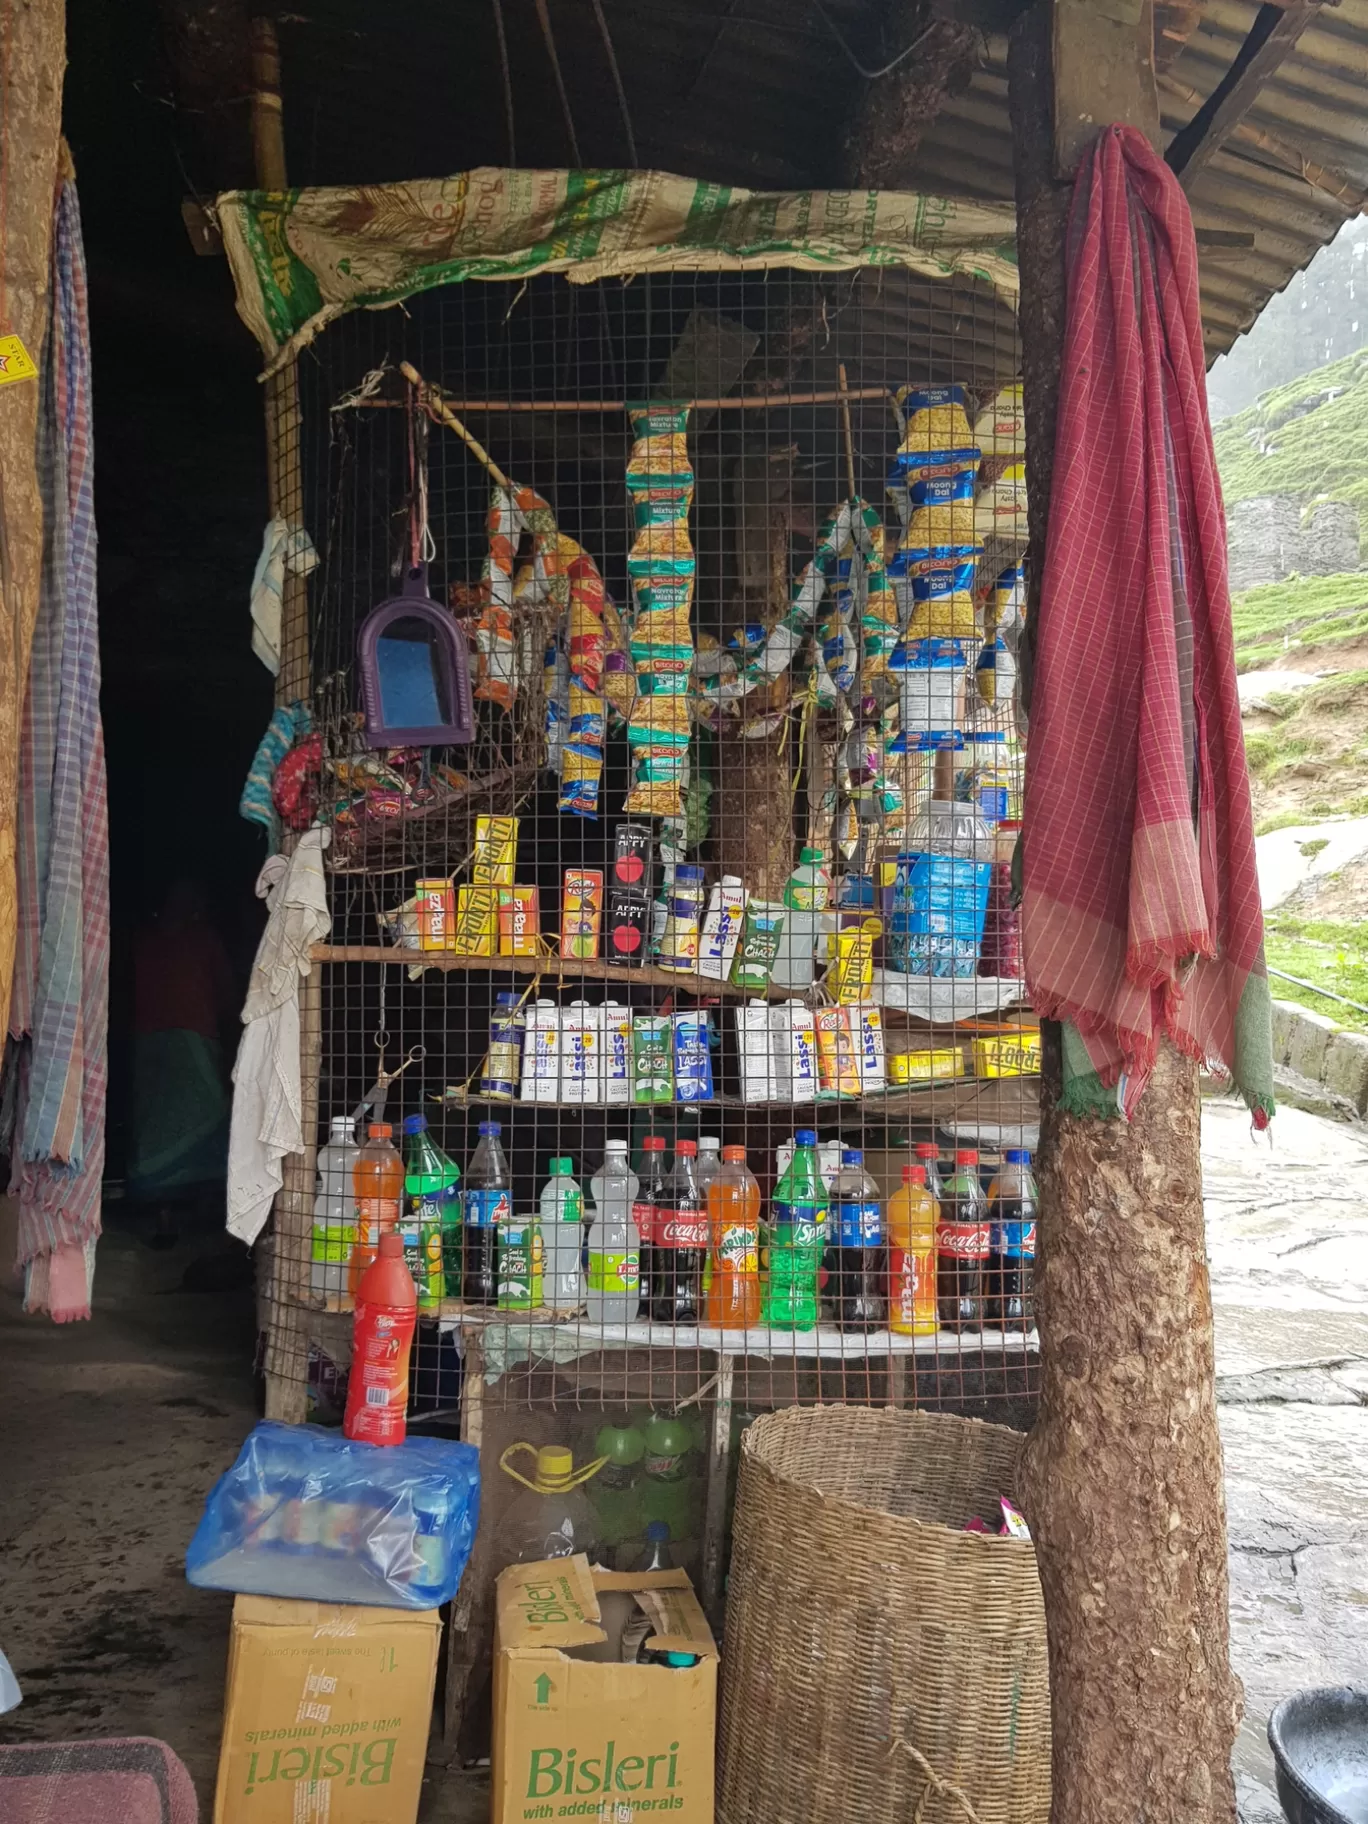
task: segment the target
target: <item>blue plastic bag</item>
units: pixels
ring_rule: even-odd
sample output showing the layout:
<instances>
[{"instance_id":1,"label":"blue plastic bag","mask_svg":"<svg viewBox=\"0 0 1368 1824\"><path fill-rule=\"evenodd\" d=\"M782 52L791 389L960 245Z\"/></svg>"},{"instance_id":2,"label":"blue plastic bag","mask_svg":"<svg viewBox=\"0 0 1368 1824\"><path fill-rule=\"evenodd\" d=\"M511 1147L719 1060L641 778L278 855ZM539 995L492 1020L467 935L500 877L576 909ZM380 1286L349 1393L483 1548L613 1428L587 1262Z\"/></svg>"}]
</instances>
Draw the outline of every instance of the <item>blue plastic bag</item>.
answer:
<instances>
[{"instance_id":1,"label":"blue plastic bag","mask_svg":"<svg viewBox=\"0 0 1368 1824\"><path fill-rule=\"evenodd\" d=\"M416 1437L388 1449L349 1440L336 1431L266 1422L252 1430L232 1467L213 1487L186 1556L187 1578L195 1586L285 1598L421 1609L435 1608L455 1595L474 1540L479 1510L479 1452L470 1444Z\"/></svg>"}]
</instances>

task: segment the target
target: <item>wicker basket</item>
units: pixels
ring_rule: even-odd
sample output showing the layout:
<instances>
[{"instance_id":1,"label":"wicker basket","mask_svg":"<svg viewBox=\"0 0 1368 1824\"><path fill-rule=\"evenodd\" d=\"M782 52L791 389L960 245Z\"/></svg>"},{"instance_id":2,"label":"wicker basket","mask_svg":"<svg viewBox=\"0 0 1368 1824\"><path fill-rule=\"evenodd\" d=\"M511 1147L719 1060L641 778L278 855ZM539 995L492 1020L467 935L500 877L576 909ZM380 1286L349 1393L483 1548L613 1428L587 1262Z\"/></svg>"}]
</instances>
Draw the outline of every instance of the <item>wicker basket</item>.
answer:
<instances>
[{"instance_id":1,"label":"wicker basket","mask_svg":"<svg viewBox=\"0 0 1368 1824\"><path fill-rule=\"evenodd\" d=\"M975 1513L991 1521L1000 1496L1013 1491L1021 1435L980 1421L910 1411L831 1406L790 1409L757 1419L743 1440L724 1642L717 1792L720 1824L1047 1824L1050 1807L1049 1693L1044 1609L1033 1547L1028 1542L959 1531Z\"/></svg>"}]
</instances>

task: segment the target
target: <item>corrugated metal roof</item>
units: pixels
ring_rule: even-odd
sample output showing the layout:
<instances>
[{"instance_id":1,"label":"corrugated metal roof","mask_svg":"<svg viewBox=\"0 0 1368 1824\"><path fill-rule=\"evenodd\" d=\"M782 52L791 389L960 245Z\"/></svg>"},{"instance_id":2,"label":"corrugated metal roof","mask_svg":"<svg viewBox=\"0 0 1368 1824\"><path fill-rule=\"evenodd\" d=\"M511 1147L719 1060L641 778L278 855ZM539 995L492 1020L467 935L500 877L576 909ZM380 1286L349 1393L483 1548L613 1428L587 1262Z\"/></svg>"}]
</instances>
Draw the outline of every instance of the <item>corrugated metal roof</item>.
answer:
<instances>
[{"instance_id":1,"label":"corrugated metal roof","mask_svg":"<svg viewBox=\"0 0 1368 1824\"><path fill-rule=\"evenodd\" d=\"M865 86L817 12L790 0L603 0L643 166L769 189L841 183L844 143ZM395 181L509 159L492 7L472 1L436 8L426 0L392 0L381 10L362 0L324 0L282 20L287 130L292 180L309 184ZM1254 234L1253 246L1202 248L1202 298L1209 355L1222 353L1368 194L1368 0L1326 6L1251 108L1245 124L1348 180L1348 203L1294 173L1279 146L1232 137L1194 182L1191 201L1198 229ZM909 170L910 187L990 198L1012 197L1012 151L1007 99L1005 38L992 38L967 90L947 100ZM602 42L587 0L550 0L583 163L625 163L625 136ZM502 0L510 50L518 163L555 166L570 163L567 134L531 0ZM1196 24L1166 71L1173 85L1160 90L1163 128L1171 137L1227 71L1257 14L1256 0L1202 0ZM825 0L842 34L867 64L885 60L902 47L881 41L877 10L865 0Z\"/></svg>"}]
</instances>

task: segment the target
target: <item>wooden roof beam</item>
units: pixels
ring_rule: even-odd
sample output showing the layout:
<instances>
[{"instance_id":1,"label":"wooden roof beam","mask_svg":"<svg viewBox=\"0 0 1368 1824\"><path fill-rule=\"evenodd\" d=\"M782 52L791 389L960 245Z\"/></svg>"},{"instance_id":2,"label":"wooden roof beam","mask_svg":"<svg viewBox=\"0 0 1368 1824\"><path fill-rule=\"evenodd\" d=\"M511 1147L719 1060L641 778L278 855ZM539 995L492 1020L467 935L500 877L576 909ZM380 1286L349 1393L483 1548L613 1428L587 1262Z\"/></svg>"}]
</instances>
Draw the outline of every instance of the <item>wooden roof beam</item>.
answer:
<instances>
[{"instance_id":1,"label":"wooden roof beam","mask_svg":"<svg viewBox=\"0 0 1368 1824\"><path fill-rule=\"evenodd\" d=\"M1323 0L1290 0L1287 5L1263 4L1230 68L1184 129L1175 135L1166 152L1167 163L1190 193L1193 182L1248 114L1265 84L1291 54L1302 34L1318 13Z\"/></svg>"}]
</instances>

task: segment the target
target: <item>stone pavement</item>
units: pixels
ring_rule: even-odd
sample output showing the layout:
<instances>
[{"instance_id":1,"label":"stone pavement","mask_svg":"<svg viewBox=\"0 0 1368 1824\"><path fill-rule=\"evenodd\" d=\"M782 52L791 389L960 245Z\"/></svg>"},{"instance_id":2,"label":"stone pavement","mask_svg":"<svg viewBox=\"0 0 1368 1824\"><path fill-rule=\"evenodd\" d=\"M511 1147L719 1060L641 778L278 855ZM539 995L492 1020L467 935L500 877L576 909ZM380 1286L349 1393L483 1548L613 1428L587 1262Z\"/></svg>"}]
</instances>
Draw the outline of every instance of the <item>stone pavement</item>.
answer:
<instances>
[{"instance_id":1,"label":"stone pavement","mask_svg":"<svg viewBox=\"0 0 1368 1824\"><path fill-rule=\"evenodd\" d=\"M1244 1108L1209 1100L1204 1111L1203 1146L1221 1423L1225 1452L1230 1548L1232 1661L1245 1686L1246 1715L1234 1756L1242 1824L1274 1824L1280 1817L1266 1737L1267 1714L1282 1696L1310 1685L1365 1682L1368 1672L1368 1139L1363 1130L1284 1108L1273 1125L1273 1142L1253 1138Z\"/></svg>"}]
</instances>

